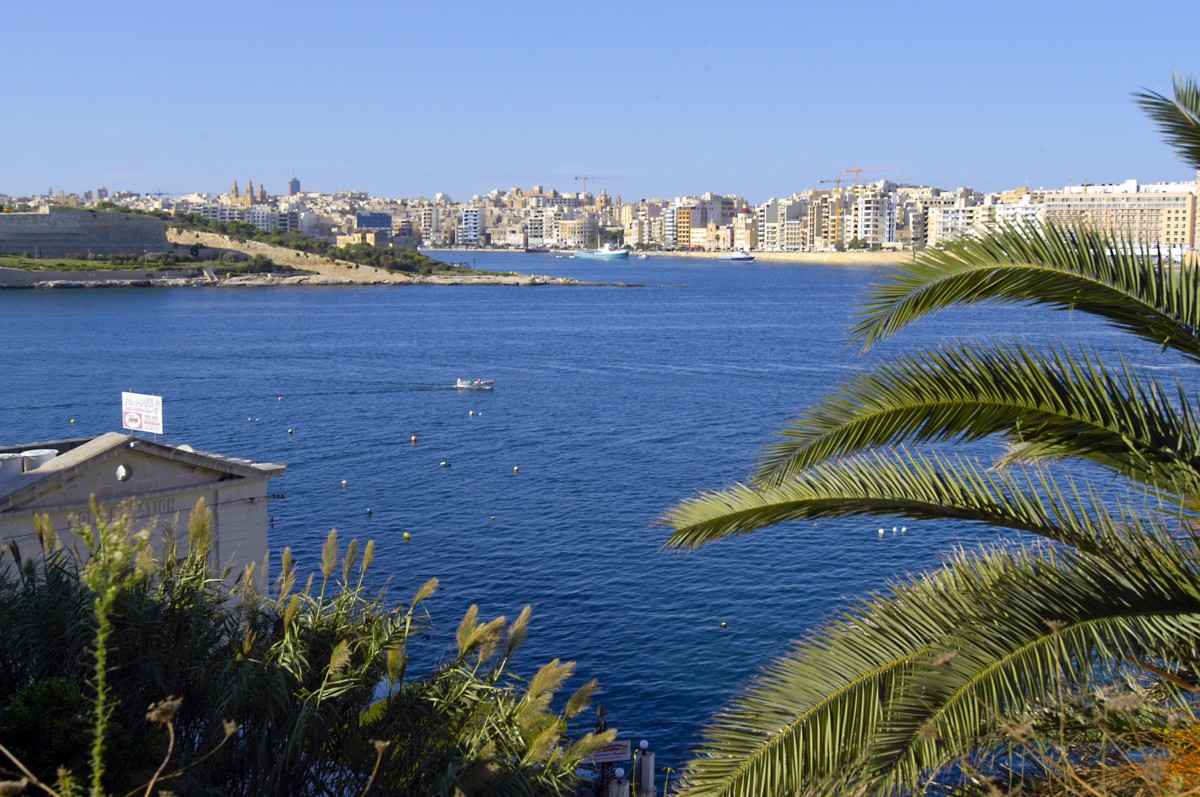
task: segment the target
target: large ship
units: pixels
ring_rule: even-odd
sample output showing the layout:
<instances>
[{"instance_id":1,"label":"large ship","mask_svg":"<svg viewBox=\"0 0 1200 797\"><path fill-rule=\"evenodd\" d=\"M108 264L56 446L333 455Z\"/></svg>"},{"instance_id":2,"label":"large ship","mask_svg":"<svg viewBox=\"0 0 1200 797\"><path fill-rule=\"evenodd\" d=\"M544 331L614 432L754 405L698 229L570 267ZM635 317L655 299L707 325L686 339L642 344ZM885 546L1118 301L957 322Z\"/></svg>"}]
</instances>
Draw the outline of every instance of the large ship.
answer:
<instances>
[{"instance_id":1,"label":"large ship","mask_svg":"<svg viewBox=\"0 0 1200 797\"><path fill-rule=\"evenodd\" d=\"M576 259L603 260L623 260L628 259L629 254L629 250L624 248L617 248L612 243L607 243L598 249L594 250L586 250L577 252L572 256Z\"/></svg>"}]
</instances>

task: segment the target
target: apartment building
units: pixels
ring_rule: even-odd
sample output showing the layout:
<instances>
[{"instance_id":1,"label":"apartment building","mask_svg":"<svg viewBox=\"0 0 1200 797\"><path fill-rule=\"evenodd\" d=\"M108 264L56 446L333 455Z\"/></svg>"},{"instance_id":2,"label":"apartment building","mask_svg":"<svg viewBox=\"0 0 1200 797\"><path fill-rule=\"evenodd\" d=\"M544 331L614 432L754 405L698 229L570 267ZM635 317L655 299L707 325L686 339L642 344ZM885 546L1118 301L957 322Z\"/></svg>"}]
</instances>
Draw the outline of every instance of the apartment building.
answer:
<instances>
[{"instance_id":1,"label":"apartment building","mask_svg":"<svg viewBox=\"0 0 1200 797\"><path fill-rule=\"evenodd\" d=\"M699 218L699 209L690 205L676 206L675 221L675 246L686 248L693 246L693 227L698 226ZM697 246L701 236L697 235Z\"/></svg>"},{"instance_id":2,"label":"apartment building","mask_svg":"<svg viewBox=\"0 0 1200 797\"><path fill-rule=\"evenodd\" d=\"M1177 255L1196 247L1196 194L1192 192L1141 192L1135 184L1132 191L1074 193L1070 192L1052 193L1045 196L1045 218L1046 222L1063 224L1080 223L1127 238L1137 246L1160 246Z\"/></svg>"},{"instance_id":3,"label":"apartment building","mask_svg":"<svg viewBox=\"0 0 1200 797\"><path fill-rule=\"evenodd\" d=\"M849 240L857 240L867 247L879 247L896 242L896 218L895 205L890 195L880 191L873 190L855 195L850 204L849 222L846 234Z\"/></svg>"},{"instance_id":4,"label":"apartment building","mask_svg":"<svg viewBox=\"0 0 1200 797\"><path fill-rule=\"evenodd\" d=\"M467 206L461 209L456 242L461 245L479 245L482 241L486 225L483 207Z\"/></svg>"}]
</instances>

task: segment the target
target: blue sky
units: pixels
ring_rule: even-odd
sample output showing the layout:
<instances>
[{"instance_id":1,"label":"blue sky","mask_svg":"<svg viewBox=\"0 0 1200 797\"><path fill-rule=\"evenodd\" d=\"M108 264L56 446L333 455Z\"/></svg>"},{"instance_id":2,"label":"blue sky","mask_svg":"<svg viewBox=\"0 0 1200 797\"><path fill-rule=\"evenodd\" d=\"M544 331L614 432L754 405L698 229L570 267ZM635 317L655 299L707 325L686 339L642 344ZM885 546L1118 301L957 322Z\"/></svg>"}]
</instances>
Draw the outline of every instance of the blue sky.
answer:
<instances>
[{"instance_id":1,"label":"blue sky","mask_svg":"<svg viewBox=\"0 0 1200 797\"><path fill-rule=\"evenodd\" d=\"M633 199L710 191L741 194L755 202L809 188L851 166L899 168L871 176L948 187L967 185L983 190L1089 182L1192 179L1128 96L1141 86L1167 93L1172 71L1200 75L1195 36L1200 27L1200 2L861 2L540 2L204 2L0 2L0 193L20 194L47 190L223 191L250 178L279 193L294 173L307 190L357 189L384 196L430 196L440 191L459 199L511 186L577 189L576 175L597 175L587 186Z\"/></svg>"}]
</instances>

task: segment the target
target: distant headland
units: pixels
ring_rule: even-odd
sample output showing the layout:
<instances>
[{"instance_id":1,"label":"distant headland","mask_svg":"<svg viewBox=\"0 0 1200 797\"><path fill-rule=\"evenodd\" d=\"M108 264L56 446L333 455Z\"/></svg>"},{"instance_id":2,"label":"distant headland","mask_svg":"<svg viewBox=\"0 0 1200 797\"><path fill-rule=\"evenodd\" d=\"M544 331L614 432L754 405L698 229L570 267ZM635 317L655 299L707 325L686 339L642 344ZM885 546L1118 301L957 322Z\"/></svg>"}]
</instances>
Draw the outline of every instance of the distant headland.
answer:
<instances>
[{"instance_id":1,"label":"distant headland","mask_svg":"<svg viewBox=\"0 0 1200 797\"><path fill-rule=\"evenodd\" d=\"M592 285L572 279L513 273L493 273L445 263L411 250L389 259L389 268L297 248L247 237L197 229L185 222L175 226L149 215L49 207L32 213L0 213L0 289L45 288L322 285ZM351 247L348 257L361 254Z\"/></svg>"}]
</instances>

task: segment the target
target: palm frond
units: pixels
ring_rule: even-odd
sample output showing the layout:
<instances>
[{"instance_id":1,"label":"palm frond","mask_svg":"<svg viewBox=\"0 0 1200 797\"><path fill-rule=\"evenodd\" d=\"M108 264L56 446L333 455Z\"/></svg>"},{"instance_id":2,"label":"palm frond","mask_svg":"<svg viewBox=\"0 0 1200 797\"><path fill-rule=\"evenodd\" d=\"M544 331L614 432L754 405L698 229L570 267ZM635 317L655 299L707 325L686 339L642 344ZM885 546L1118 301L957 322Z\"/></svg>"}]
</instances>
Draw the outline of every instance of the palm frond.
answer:
<instances>
[{"instance_id":1,"label":"palm frond","mask_svg":"<svg viewBox=\"0 0 1200 797\"><path fill-rule=\"evenodd\" d=\"M1196 361L1200 361L1200 269L1192 267L1173 268L1123 236L1078 225L1012 225L958 240L941 249L925 251L914 262L894 271L885 282L872 288L850 337L867 347L925 316L953 306L990 302L1044 306L1059 310L1073 309L1097 315L1115 326L1165 348L1173 349Z\"/></svg>"},{"instance_id":2,"label":"palm frond","mask_svg":"<svg viewBox=\"0 0 1200 797\"><path fill-rule=\"evenodd\" d=\"M1157 124L1168 143L1173 146L1181 158L1193 169L1200 169L1200 86L1192 76L1173 75L1173 98L1145 89L1133 93L1134 100Z\"/></svg>"},{"instance_id":3,"label":"palm frond","mask_svg":"<svg viewBox=\"0 0 1200 797\"><path fill-rule=\"evenodd\" d=\"M941 657L941 666L925 666L887 711L862 776L877 783L878 792L910 787L941 767L976 750L981 740L1003 728L1001 719L1059 706L1060 692L1111 682L1126 666L1126 656L1170 661L1173 654L1190 646L1200 631L1200 575L1191 546L1181 546L1160 531L1131 527L1105 538L1103 555L1047 551L1044 556L992 554L960 557L952 565L955 588L940 597L953 625L947 625L946 649L954 655Z\"/></svg>"},{"instance_id":4,"label":"palm frond","mask_svg":"<svg viewBox=\"0 0 1200 797\"><path fill-rule=\"evenodd\" d=\"M999 527L1024 531L1093 551L1099 534L1133 519L1135 512L1117 504L1115 509L1108 508L1100 496L1084 493L1069 479L1061 485L1046 470L991 471L975 460L888 450L822 463L781 484L761 488L738 484L724 490L702 494L670 509L659 521L675 529L664 547L691 549L728 537L741 535L791 520L857 516L903 516L919 520L955 519L976 521Z\"/></svg>"},{"instance_id":5,"label":"palm frond","mask_svg":"<svg viewBox=\"0 0 1200 797\"><path fill-rule=\"evenodd\" d=\"M1059 687L1076 687L1120 666L1125 654L1165 655L1200 633L1200 571L1191 553L1148 528L1129 528L1104 534L1104 556L1036 548L960 554L940 572L894 588L890 595L873 597L826 626L766 671L705 730L705 739L686 773L684 795L889 794L913 790L947 765L976 750L980 739L999 736L1005 719L1054 704Z\"/></svg>"},{"instance_id":6,"label":"palm frond","mask_svg":"<svg viewBox=\"0 0 1200 797\"><path fill-rule=\"evenodd\" d=\"M1043 354L1019 345L966 346L926 351L887 363L845 381L830 395L805 411L781 433L782 441L768 447L753 477L756 485L779 484L823 460L881 446L908 443L970 441L1001 433L1013 444L1036 439L1040 457L1081 457L1127 477L1177 493L1196 492L1200 483L1200 425L1182 395L1174 402L1149 373L1122 362L1120 370L1107 371L1094 353L1056 350Z\"/></svg>"}]
</instances>

